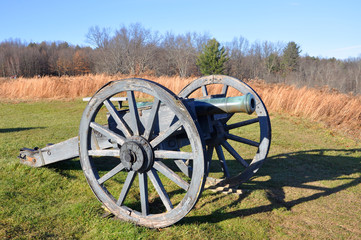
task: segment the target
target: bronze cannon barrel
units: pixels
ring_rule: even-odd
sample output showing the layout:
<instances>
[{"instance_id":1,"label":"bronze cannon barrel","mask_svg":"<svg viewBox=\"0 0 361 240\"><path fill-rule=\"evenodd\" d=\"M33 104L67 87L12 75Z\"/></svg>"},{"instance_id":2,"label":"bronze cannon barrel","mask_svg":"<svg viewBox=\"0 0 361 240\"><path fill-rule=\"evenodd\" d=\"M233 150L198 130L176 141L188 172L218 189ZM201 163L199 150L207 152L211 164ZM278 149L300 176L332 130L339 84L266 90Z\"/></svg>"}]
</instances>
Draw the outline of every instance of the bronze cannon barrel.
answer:
<instances>
[{"instance_id":1,"label":"bronze cannon barrel","mask_svg":"<svg viewBox=\"0 0 361 240\"><path fill-rule=\"evenodd\" d=\"M247 93L246 95L233 97L220 98L198 99L194 100L193 102L195 109L195 111L198 116L207 115L226 113L233 113L242 112L252 114L255 110L256 105L256 101L254 97L251 93Z\"/></svg>"},{"instance_id":2,"label":"bronze cannon barrel","mask_svg":"<svg viewBox=\"0 0 361 240\"><path fill-rule=\"evenodd\" d=\"M213 98L195 99L187 99L183 101L184 104L194 107L195 112L197 116L198 116L227 113L234 113L241 112L251 114L255 111L256 101L254 97L250 92L242 96L230 97ZM154 104L151 102L139 102L136 107L143 108L149 108Z\"/></svg>"}]
</instances>

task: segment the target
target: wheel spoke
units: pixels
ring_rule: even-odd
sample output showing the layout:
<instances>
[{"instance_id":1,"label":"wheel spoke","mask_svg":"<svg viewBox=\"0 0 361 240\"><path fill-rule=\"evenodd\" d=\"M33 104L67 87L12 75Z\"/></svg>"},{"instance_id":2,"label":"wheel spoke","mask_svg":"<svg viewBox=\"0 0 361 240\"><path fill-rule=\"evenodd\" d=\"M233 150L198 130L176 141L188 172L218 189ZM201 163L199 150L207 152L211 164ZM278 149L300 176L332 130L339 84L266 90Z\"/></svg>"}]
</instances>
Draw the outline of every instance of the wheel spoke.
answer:
<instances>
[{"instance_id":1,"label":"wheel spoke","mask_svg":"<svg viewBox=\"0 0 361 240\"><path fill-rule=\"evenodd\" d=\"M167 210L168 211L172 210L173 208L173 206L165 189L155 169L152 169L152 170L147 173L149 173L149 177L152 183L159 195L163 203Z\"/></svg>"},{"instance_id":2,"label":"wheel spoke","mask_svg":"<svg viewBox=\"0 0 361 240\"><path fill-rule=\"evenodd\" d=\"M127 91L128 102L132 125L132 130L135 136L136 135L140 135L139 129L139 125L138 125L140 121L139 118L138 110L136 104L135 96L134 95L134 91Z\"/></svg>"},{"instance_id":3,"label":"wheel spoke","mask_svg":"<svg viewBox=\"0 0 361 240\"><path fill-rule=\"evenodd\" d=\"M139 181L140 194L141 206L142 215L145 216L149 215L149 210L148 191L148 186L147 177L147 173L138 173Z\"/></svg>"},{"instance_id":4,"label":"wheel spoke","mask_svg":"<svg viewBox=\"0 0 361 240\"><path fill-rule=\"evenodd\" d=\"M148 124L143 135L143 136L147 141L149 138L151 133L152 133L156 117L159 109L160 103L159 99L155 98L154 99L154 100L152 108L147 122L148 122Z\"/></svg>"},{"instance_id":5,"label":"wheel spoke","mask_svg":"<svg viewBox=\"0 0 361 240\"><path fill-rule=\"evenodd\" d=\"M223 141L221 144L233 157L245 167L248 167L249 165L236 151L227 141Z\"/></svg>"},{"instance_id":6,"label":"wheel spoke","mask_svg":"<svg viewBox=\"0 0 361 240\"><path fill-rule=\"evenodd\" d=\"M168 159L194 159L193 152L189 152L175 151L161 150L157 150L153 152L155 153L154 154L155 158Z\"/></svg>"},{"instance_id":7,"label":"wheel spoke","mask_svg":"<svg viewBox=\"0 0 361 240\"><path fill-rule=\"evenodd\" d=\"M179 120L176 122L170 127L166 130L162 132L154 139L150 142L150 143L153 148L155 147L163 141L177 130L182 125L180 121Z\"/></svg>"},{"instance_id":8,"label":"wheel spoke","mask_svg":"<svg viewBox=\"0 0 361 240\"><path fill-rule=\"evenodd\" d=\"M206 171L207 175L209 174L211 161L212 161L212 158L214 147L213 145L209 145L206 152L206 167L207 167Z\"/></svg>"},{"instance_id":9,"label":"wheel spoke","mask_svg":"<svg viewBox=\"0 0 361 240\"><path fill-rule=\"evenodd\" d=\"M117 128L121 130L124 134L126 137L130 137L132 134L132 133L129 126L119 114L116 108L113 104L109 99L108 99L104 101L104 105L105 105L110 114L113 118L117 125Z\"/></svg>"},{"instance_id":10,"label":"wheel spoke","mask_svg":"<svg viewBox=\"0 0 361 240\"><path fill-rule=\"evenodd\" d=\"M229 130L245 126L259 122L259 118L254 118L252 119L251 119L240 122L234 124L226 125L225 128L227 130Z\"/></svg>"},{"instance_id":11,"label":"wheel spoke","mask_svg":"<svg viewBox=\"0 0 361 240\"><path fill-rule=\"evenodd\" d=\"M101 149L99 145L98 139L97 139L96 135L96 131L94 130L92 130L91 137L91 142L94 144L95 148L99 150L100 149Z\"/></svg>"},{"instance_id":12,"label":"wheel spoke","mask_svg":"<svg viewBox=\"0 0 361 240\"><path fill-rule=\"evenodd\" d=\"M91 122L90 125L91 128L97 131L111 139L116 141L117 143L121 145L125 142L125 138L115 133L109 129L95 122Z\"/></svg>"},{"instance_id":13,"label":"wheel spoke","mask_svg":"<svg viewBox=\"0 0 361 240\"><path fill-rule=\"evenodd\" d=\"M203 96L208 96L208 93L206 85L202 85L201 89L202 91Z\"/></svg>"},{"instance_id":14,"label":"wheel spoke","mask_svg":"<svg viewBox=\"0 0 361 240\"><path fill-rule=\"evenodd\" d=\"M103 184L104 182L108 180L112 177L114 176L122 170L124 169L124 167L122 163L119 164L103 176L99 179L97 180L99 184Z\"/></svg>"},{"instance_id":15,"label":"wheel spoke","mask_svg":"<svg viewBox=\"0 0 361 240\"><path fill-rule=\"evenodd\" d=\"M121 206L123 204L126 197L134 180L136 171L130 171L128 174L121 191L120 195L116 204L119 206Z\"/></svg>"},{"instance_id":16,"label":"wheel spoke","mask_svg":"<svg viewBox=\"0 0 361 240\"><path fill-rule=\"evenodd\" d=\"M221 165L223 171L226 178L229 178L230 177L228 169L224 155L222 148L220 145L216 145L215 147L217 155Z\"/></svg>"},{"instance_id":17,"label":"wheel spoke","mask_svg":"<svg viewBox=\"0 0 361 240\"><path fill-rule=\"evenodd\" d=\"M160 161L155 161L153 166L156 170L160 172L165 176L176 184L183 189L187 191L189 187L189 183L184 180L178 175L163 163Z\"/></svg>"},{"instance_id":18,"label":"wheel spoke","mask_svg":"<svg viewBox=\"0 0 361 240\"><path fill-rule=\"evenodd\" d=\"M174 162L177 166L187 177L191 178L192 176L192 167L187 164L186 165L186 160L178 159L180 160L174 160Z\"/></svg>"},{"instance_id":19,"label":"wheel spoke","mask_svg":"<svg viewBox=\"0 0 361 240\"><path fill-rule=\"evenodd\" d=\"M88 153L89 156L106 156L115 157L119 157L119 150L109 149L105 149L107 150L89 150Z\"/></svg>"},{"instance_id":20,"label":"wheel spoke","mask_svg":"<svg viewBox=\"0 0 361 240\"><path fill-rule=\"evenodd\" d=\"M228 89L228 85L224 84L222 88L222 90L221 94L225 96L227 95Z\"/></svg>"},{"instance_id":21,"label":"wheel spoke","mask_svg":"<svg viewBox=\"0 0 361 240\"><path fill-rule=\"evenodd\" d=\"M257 142L244 138L231 134L227 134L224 136L228 139L236 141L242 143L252 146L257 147L259 147L260 144Z\"/></svg>"}]
</instances>

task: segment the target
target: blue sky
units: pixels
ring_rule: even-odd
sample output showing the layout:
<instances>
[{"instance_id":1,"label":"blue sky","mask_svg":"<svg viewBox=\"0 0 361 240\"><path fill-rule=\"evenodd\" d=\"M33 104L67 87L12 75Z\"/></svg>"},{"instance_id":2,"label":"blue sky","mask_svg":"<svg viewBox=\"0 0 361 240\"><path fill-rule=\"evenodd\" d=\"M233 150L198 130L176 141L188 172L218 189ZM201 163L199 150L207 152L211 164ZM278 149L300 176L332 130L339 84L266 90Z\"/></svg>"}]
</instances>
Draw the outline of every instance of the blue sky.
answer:
<instances>
[{"instance_id":1,"label":"blue sky","mask_svg":"<svg viewBox=\"0 0 361 240\"><path fill-rule=\"evenodd\" d=\"M84 46L88 45L85 36L91 26L108 27L114 30L118 29L123 25L127 26L133 23L140 23L146 28L163 34L169 31L175 34L182 34L187 32L208 33L222 43L229 42L241 36L247 39L251 43L257 41L284 42L295 41L302 49L302 55L307 55L319 57L335 57L341 59L361 56L361 0L330 0L326 1L276 0L220 0L216 1L176 0L78 0L0 0L0 42L12 38L28 42L57 41L66 41L72 44Z\"/></svg>"}]
</instances>

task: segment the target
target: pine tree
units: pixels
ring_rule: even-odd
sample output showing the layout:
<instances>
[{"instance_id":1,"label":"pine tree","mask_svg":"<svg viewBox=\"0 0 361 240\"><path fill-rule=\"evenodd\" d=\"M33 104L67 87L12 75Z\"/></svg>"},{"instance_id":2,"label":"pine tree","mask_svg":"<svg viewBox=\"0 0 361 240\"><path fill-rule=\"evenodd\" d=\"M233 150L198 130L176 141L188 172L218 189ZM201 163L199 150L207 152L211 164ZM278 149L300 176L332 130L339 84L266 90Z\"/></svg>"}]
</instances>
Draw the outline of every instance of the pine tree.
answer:
<instances>
[{"instance_id":1,"label":"pine tree","mask_svg":"<svg viewBox=\"0 0 361 240\"><path fill-rule=\"evenodd\" d=\"M206 43L208 44L203 45L202 49L202 53L199 55L196 63L200 70L203 75L222 74L223 74L225 68L224 64L228 61L228 57L226 51L224 47L220 47L220 43L217 40L213 38Z\"/></svg>"},{"instance_id":2,"label":"pine tree","mask_svg":"<svg viewBox=\"0 0 361 240\"><path fill-rule=\"evenodd\" d=\"M294 41L288 43L283 52L282 62L281 63L282 67L285 72L296 71L297 69L299 59L299 55L301 51L299 48L300 48Z\"/></svg>"}]
</instances>

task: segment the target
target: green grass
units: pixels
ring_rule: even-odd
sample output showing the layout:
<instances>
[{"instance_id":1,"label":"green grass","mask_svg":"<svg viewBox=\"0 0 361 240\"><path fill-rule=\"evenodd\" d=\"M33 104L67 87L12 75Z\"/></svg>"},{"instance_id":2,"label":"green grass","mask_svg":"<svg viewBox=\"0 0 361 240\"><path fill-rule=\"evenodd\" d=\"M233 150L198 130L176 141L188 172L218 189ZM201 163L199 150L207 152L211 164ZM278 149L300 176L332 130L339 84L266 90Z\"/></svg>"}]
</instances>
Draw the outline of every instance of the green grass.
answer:
<instances>
[{"instance_id":1,"label":"green grass","mask_svg":"<svg viewBox=\"0 0 361 240\"><path fill-rule=\"evenodd\" d=\"M22 147L43 147L47 143L56 143L77 135L79 122L86 103L79 101L45 101L41 102L0 103L0 239L7 239L197 239L361 239L361 143L305 119L276 114L271 114L272 130L272 144L268 160L254 177L240 187L245 192L241 195L216 193L206 189L192 211L178 223L165 229L150 229L110 218L101 218L104 211L87 184L78 160L67 161L36 169L20 164L16 157Z\"/></svg>"}]
</instances>

